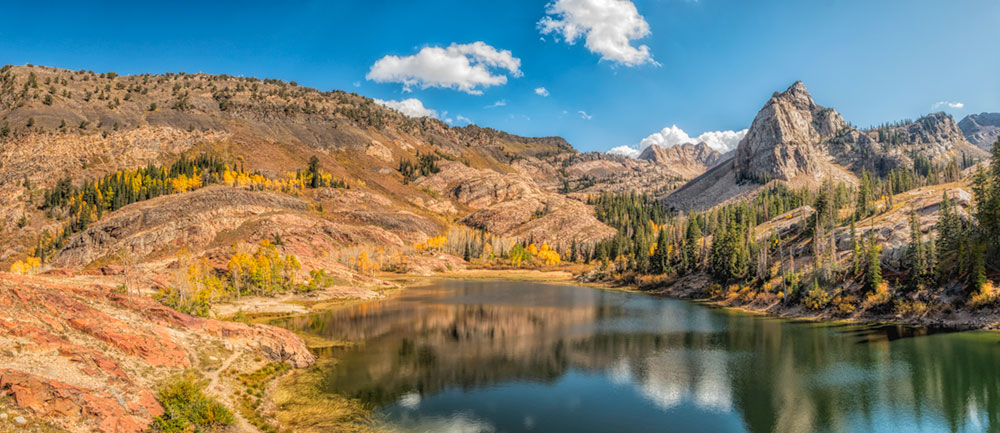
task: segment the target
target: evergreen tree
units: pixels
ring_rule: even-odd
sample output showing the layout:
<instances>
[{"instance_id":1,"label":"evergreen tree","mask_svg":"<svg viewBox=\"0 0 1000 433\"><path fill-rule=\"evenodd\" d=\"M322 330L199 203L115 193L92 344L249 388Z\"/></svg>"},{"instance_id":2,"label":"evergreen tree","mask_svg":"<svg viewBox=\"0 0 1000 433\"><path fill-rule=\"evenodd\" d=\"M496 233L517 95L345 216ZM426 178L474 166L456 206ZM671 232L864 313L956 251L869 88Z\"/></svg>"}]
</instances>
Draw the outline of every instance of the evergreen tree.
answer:
<instances>
[{"instance_id":1,"label":"evergreen tree","mask_svg":"<svg viewBox=\"0 0 1000 433\"><path fill-rule=\"evenodd\" d=\"M689 219L685 237L684 262L684 271L691 271L696 270L699 262L698 249L699 243L703 234L699 225L697 215L693 214Z\"/></svg>"},{"instance_id":2,"label":"evergreen tree","mask_svg":"<svg viewBox=\"0 0 1000 433\"><path fill-rule=\"evenodd\" d=\"M907 275L907 288L910 290L917 290L921 287L925 272L926 260L919 221L915 210L911 210L909 217L910 227L910 240L906 254L907 262L909 267Z\"/></svg>"},{"instance_id":3,"label":"evergreen tree","mask_svg":"<svg viewBox=\"0 0 1000 433\"><path fill-rule=\"evenodd\" d=\"M865 283L864 286L865 290L870 292L875 290L882 282L882 273L880 256L882 247L878 244L874 235L870 234L868 237L868 243L866 253Z\"/></svg>"},{"instance_id":4,"label":"evergreen tree","mask_svg":"<svg viewBox=\"0 0 1000 433\"><path fill-rule=\"evenodd\" d=\"M872 208L870 203L874 200L874 183L871 175L867 170L863 170L862 176L857 195L856 214L856 219L862 219L868 216L872 213Z\"/></svg>"},{"instance_id":5,"label":"evergreen tree","mask_svg":"<svg viewBox=\"0 0 1000 433\"><path fill-rule=\"evenodd\" d=\"M650 272L654 274L663 274L668 272L669 268L669 258L668 256L669 244L667 240L666 230L661 229L657 237L655 250L650 260Z\"/></svg>"},{"instance_id":6,"label":"evergreen tree","mask_svg":"<svg viewBox=\"0 0 1000 433\"><path fill-rule=\"evenodd\" d=\"M985 256L985 246L981 245L975 245L971 248L972 260L972 266L968 281L968 293L973 293L980 292L986 281Z\"/></svg>"},{"instance_id":7,"label":"evergreen tree","mask_svg":"<svg viewBox=\"0 0 1000 433\"><path fill-rule=\"evenodd\" d=\"M1000 253L1000 137L992 146L990 166L988 170L980 169L976 176L973 189L976 201L976 208L975 215L986 251L984 260L992 262Z\"/></svg>"},{"instance_id":8,"label":"evergreen tree","mask_svg":"<svg viewBox=\"0 0 1000 433\"><path fill-rule=\"evenodd\" d=\"M864 256L862 244L859 240L856 233L856 228L853 216L850 223L850 239L852 255L850 272L852 276L856 276L860 274L864 266Z\"/></svg>"},{"instance_id":9,"label":"evergreen tree","mask_svg":"<svg viewBox=\"0 0 1000 433\"><path fill-rule=\"evenodd\" d=\"M308 164L308 172L310 175L310 188L317 188L321 186L321 176L319 170L319 161L317 156L314 155L310 157Z\"/></svg>"}]
</instances>

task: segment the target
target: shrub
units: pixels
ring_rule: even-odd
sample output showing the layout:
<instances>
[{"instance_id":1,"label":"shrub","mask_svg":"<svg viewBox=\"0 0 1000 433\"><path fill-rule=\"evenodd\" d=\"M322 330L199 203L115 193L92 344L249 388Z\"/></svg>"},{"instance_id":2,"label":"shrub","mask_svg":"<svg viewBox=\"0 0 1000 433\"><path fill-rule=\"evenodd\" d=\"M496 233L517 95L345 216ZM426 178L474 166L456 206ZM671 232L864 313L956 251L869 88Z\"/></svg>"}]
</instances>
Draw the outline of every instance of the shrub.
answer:
<instances>
[{"instance_id":1,"label":"shrub","mask_svg":"<svg viewBox=\"0 0 1000 433\"><path fill-rule=\"evenodd\" d=\"M968 302L968 307L975 309L996 305L998 300L1000 300L1000 292L994 283L987 280L982 285L979 291L973 294Z\"/></svg>"},{"instance_id":2,"label":"shrub","mask_svg":"<svg viewBox=\"0 0 1000 433\"><path fill-rule=\"evenodd\" d=\"M164 414L154 419L152 426L153 431L165 433L196 432L209 432L234 424L234 417L231 411L219 402L205 395L203 391L204 383L197 380L190 374L184 374L170 379L158 392L158 398L164 409Z\"/></svg>"},{"instance_id":3,"label":"shrub","mask_svg":"<svg viewBox=\"0 0 1000 433\"><path fill-rule=\"evenodd\" d=\"M334 284L333 276L327 274L325 270L321 269L310 271L310 280L305 284L299 284L296 289L296 292L301 293L306 293L329 288Z\"/></svg>"},{"instance_id":4,"label":"shrub","mask_svg":"<svg viewBox=\"0 0 1000 433\"><path fill-rule=\"evenodd\" d=\"M176 287L167 287L162 289L158 289L154 295L154 299L166 306L183 313L207 318L211 310L211 305L210 301L204 292L196 292L191 295Z\"/></svg>"},{"instance_id":5,"label":"shrub","mask_svg":"<svg viewBox=\"0 0 1000 433\"><path fill-rule=\"evenodd\" d=\"M830 297L826 290L820 287L817 282L813 286L806 294L803 300L804 305L811 310L821 310L827 306L830 301Z\"/></svg>"},{"instance_id":6,"label":"shrub","mask_svg":"<svg viewBox=\"0 0 1000 433\"><path fill-rule=\"evenodd\" d=\"M863 309L878 312L884 312L888 309L886 307L891 306L892 298L892 294L889 289L887 282L883 280L875 289L874 291L866 296L863 305Z\"/></svg>"},{"instance_id":7,"label":"shrub","mask_svg":"<svg viewBox=\"0 0 1000 433\"><path fill-rule=\"evenodd\" d=\"M844 296L838 296L833 299L832 303L834 307L834 313L841 317L848 316L854 313L857 307L858 298L852 295L848 295Z\"/></svg>"},{"instance_id":8,"label":"shrub","mask_svg":"<svg viewBox=\"0 0 1000 433\"><path fill-rule=\"evenodd\" d=\"M909 301L901 299L896 302L895 309L901 315L911 317L919 317L924 315L928 308L927 304L921 301Z\"/></svg>"}]
</instances>

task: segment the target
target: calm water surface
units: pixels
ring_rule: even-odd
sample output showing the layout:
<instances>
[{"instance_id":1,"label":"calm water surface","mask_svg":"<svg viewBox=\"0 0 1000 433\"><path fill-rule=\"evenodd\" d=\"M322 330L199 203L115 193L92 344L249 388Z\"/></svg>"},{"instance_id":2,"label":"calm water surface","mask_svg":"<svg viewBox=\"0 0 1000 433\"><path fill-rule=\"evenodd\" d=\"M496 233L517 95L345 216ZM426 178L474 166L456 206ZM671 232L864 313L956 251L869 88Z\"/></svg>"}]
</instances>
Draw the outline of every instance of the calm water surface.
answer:
<instances>
[{"instance_id":1,"label":"calm water surface","mask_svg":"<svg viewBox=\"0 0 1000 433\"><path fill-rule=\"evenodd\" d=\"M813 324L732 313L684 301L580 287L521 282L445 281L408 289L398 296L334 312L277 321L279 326L328 338L365 342L354 348L325 354L342 360L324 373L324 386L330 392L363 399L396 430L418 432L961 432L1000 431L1000 336L990 333L934 333L918 329Z\"/></svg>"}]
</instances>

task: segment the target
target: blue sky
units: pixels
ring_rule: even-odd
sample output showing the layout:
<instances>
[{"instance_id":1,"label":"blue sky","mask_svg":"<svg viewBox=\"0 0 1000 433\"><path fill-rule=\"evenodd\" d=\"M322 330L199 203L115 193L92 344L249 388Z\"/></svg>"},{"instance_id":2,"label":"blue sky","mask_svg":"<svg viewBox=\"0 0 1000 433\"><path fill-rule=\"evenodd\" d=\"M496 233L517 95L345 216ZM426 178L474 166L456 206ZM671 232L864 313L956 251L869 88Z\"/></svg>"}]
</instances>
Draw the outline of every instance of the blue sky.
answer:
<instances>
[{"instance_id":1,"label":"blue sky","mask_svg":"<svg viewBox=\"0 0 1000 433\"><path fill-rule=\"evenodd\" d=\"M417 98L423 106L459 126L467 120L523 135L561 135L581 150L604 150L623 145L637 146L647 136L675 124L692 137L707 132L745 129L771 93L802 79L818 103L836 108L854 125L865 126L945 110L960 118L969 113L1000 110L1000 2L993 0L759 0L682 0L434 1L340 1L238 2L21 2L5 5L5 23L0 28L0 64L33 64L124 73L184 71L280 78L323 90L344 89L389 102ZM436 46L445 57L408 58ZM587 23L588 7L604 12L607 19ZM401 61L372 69L385 56L397 56ZM455 65L467 68L458 72L447 69ZM549 96L535 93L542 86Z\"/></svg>"}]
</instances>

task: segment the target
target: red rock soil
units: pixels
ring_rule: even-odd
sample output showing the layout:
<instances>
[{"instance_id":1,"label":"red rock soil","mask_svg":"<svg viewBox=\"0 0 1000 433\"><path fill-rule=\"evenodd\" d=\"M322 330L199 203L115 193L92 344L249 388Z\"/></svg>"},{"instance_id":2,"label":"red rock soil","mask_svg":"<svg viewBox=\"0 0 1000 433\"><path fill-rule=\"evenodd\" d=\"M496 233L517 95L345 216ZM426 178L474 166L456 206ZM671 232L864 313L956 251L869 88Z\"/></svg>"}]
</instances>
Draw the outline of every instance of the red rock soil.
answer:
<instances>
[{"instance_id":1,"label":"red rock soil","mask_svg":"<svg viewBox=\"0 0 1000 433\"><path fill-rule=\"evenodd\" d=\"M146 430L154 417L164 413L154 394L159 382L191 368L210 380L209 392L225 400L228 393L218 375L223 369L232 368L249 371L269 361L283 361L300 368L313 364L314 358L300 338L289 331L264 325L249 325L198 318L176 312L146 297L114 293L114 281L100 276L83 276L67 271L38 276L24 276L0 273L0 411L12 410L8 420L0 420L0 431L14 426L11 420L18 413L37 423L74 432L137 432Z\"/></svg>"}]
</instances>

